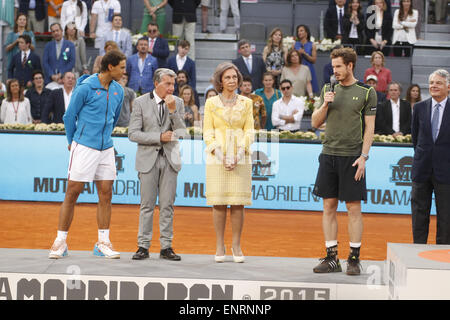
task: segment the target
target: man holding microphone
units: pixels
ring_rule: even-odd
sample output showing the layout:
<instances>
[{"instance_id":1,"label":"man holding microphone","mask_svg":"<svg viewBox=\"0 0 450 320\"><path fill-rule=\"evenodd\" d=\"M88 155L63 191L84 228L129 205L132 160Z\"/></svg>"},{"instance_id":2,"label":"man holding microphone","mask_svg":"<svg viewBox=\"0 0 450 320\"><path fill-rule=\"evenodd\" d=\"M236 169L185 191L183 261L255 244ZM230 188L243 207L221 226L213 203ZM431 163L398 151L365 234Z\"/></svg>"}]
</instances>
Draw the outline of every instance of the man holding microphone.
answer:
<instances>
[{"instance_id":1,"label":"man holding microphone","mask_svg":"<svg viewBox=\"0 0 450 320\"><path fill-rule=\"evenodd\" d=\"M319 157L319 167L313 193L323 198L323 229L327 254L313 270L316 273L342 272L341 266L338 258L338 249L337 234L338 230L337 217L338 201L345 201L349 217L348 228L350 243L350 251L348 260L347 275L360 275L361 269L359 257L363 226L361 211L361 200L366 200L365 166L373 139L377 100L376 91L372 88L355 79L353 72L355 67L357 56L354 50L350 48L340 48L332 51L331 56L332 65L337 84L327 84L323 87L321 95L321 107L312 113L312 126L318 128L326 121L325 137L322 152Z\"/></svg>"}]
</instances>

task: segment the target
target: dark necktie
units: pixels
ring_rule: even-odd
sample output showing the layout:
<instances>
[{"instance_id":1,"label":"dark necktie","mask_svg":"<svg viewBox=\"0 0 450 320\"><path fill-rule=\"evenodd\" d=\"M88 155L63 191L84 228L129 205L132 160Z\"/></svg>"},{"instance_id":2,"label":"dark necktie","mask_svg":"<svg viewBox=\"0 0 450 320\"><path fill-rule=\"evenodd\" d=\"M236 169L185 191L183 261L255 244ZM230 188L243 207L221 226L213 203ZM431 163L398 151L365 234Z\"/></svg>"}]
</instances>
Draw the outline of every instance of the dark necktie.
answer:
<instances>
[{"instance_id":1,"label":"dark necktie","mask_svg":"<svg viewBox=\"0 0 450 320\"><path fill-rule=\"evenodd\" d=\"M163 100L161 100L159 104L159 111L160 121L162 122L164 115L164 105L165 101Z\"/></svg>"},{"instance_id":2,"label":"dark necktie","mask_svg":"<svg viewBox=\"0 0 450 320\"><path fill-rule=\"evenodd\" d=\"M338 22L338 34L342 34L342 10L340 7L339 11Z\"/></svg>"},{"instance_id":3,"label":"dark necktie","mask_svg":"<svg viewBox=\"0 0 450 320\"><path fill-rule=\"evenodd\" d=\"M439 130L439 117L440 109L440 105L439 103L435 105L435 111L434 109L433 115L431 121L432 133L433 141L435 141L437 137Z\"/></svg>"}]
</instances>

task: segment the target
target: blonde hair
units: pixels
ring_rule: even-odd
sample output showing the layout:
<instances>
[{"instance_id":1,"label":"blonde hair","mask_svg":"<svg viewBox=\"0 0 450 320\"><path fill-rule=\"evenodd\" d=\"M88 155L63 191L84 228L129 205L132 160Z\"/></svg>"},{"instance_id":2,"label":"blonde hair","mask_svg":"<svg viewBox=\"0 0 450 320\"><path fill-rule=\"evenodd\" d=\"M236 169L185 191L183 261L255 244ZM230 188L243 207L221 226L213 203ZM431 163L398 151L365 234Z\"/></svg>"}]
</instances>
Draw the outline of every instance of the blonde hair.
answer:
<instances>
[{"instance_id":1,"label":"blonde hair","mask_svg":"<svg viewBox=\"0 0 450 320\"><path fill-rule=\"evenodd\" d=\"M374 51L371 56L371 64L373 64L374 58L377 54L381 56L382 60L382 66L384 67L385 62L385 58L383 52L381 51Z\"/></svg>"},{"instance_id":2,"label":"blonde hair","mask_svg":"<svg viewBox=\"0 0 450 320\"><path fill-rule=\"evenodd\" d=\"M276 27L270 32L267 43L267 46L270 52L273 51L274 47L273 36L276 32L280 32L281 34L281 38L280 42L278 46L282 51L283 47L283 33L281 29L282 28Z\"/></svg>"},{"instance_id":3,"label":"blonde hair","mask_svg":"<svg viewBox=\"0 0 450 320\"><path fill-rule=\"evenodd\" d=\"M119 48L116 42L114 41L106 41L104 47L105 52L107 48L107 47L111 46L112 48L112 50L119 50Z\"/></svg>"},{"instance_id":4,"label":"blonde hair","mask_svg":"<svg viewBox=\"0 0 450 320\"><path fill-rule=\"evenodd\" d=\"M189 90L190 90L191 94L191 96L188 102L187 106L191 106L195 105L195 99L194 95L195 95L193 88L189 85L183 85L179 90L179 97L184 100L183 95L184 91Z\"/></svg>"}]
</instances>

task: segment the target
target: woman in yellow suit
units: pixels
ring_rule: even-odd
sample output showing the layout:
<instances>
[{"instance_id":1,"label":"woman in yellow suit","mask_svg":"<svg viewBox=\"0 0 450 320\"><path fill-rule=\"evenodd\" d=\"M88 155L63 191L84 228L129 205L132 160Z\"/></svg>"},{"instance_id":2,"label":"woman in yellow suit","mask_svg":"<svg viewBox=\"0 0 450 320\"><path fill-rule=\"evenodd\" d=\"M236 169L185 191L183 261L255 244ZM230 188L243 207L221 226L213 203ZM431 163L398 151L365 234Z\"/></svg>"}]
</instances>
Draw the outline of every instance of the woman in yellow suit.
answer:
<instances>
[{"instance_id":1,"label":"woman in yellow suit","mask_svg":"<svg viewBox=\"0 0 450 320\"><path fill-rule=\"evenodd\" d=\"M243 228L244 216L244 205L251 205L251 155L250 146L254 139L254 125L252 100L240 95L236 94L236 89L242 84L242 76L236 66L226 61L218 66L214 74L214 85L219 95L209 98L205 103L203 136L206 146L206 193L207 205L213 205L213 218L216 235L216 249L215 262L225 262L225 248L224 237L228 204L230 208L230 215L232 230L232 245L231 249L234 262L244 262L245 258L242 252L240 240Z\"/></svg>"}]
</instances>

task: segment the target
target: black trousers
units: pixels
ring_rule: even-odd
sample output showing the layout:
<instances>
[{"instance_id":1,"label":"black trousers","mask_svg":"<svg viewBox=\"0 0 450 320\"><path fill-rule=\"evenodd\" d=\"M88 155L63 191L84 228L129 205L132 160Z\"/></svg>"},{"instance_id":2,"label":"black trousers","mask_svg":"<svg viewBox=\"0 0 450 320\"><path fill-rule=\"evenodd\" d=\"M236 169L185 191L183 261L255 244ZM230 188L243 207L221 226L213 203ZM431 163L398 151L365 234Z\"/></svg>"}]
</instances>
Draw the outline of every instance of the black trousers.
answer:
<instances>
[{"instance_id":1,"label":"black trousers","mask_svg":"<svg viewBox=\"0 0 450 320\"><path fill-rule=\"evenodd\" d=\"M412 53L412 46L410 43L406 42L401 42L398 41L392 45L399 46L403 46L401 47L395 47L393 48L394 56L399 57L403 56L404 55L406 57L410 57Z\"/></svg>"},{"instance_id":2,"label":"black trousers","mask_svg":"<svg viewBox=\"0 0 450 320\"><path fill-rule=\"evenodd\" d=\"M435 200L437 221L436 244L450 244L450 185L438 183L433 175L430 180L422 183L417 182L413 182L412 187L411 199L413 239L414 243L421 244L426 244L428 239L431 206L433 191L435 195Z\"/></svg>"}]
</instances>

